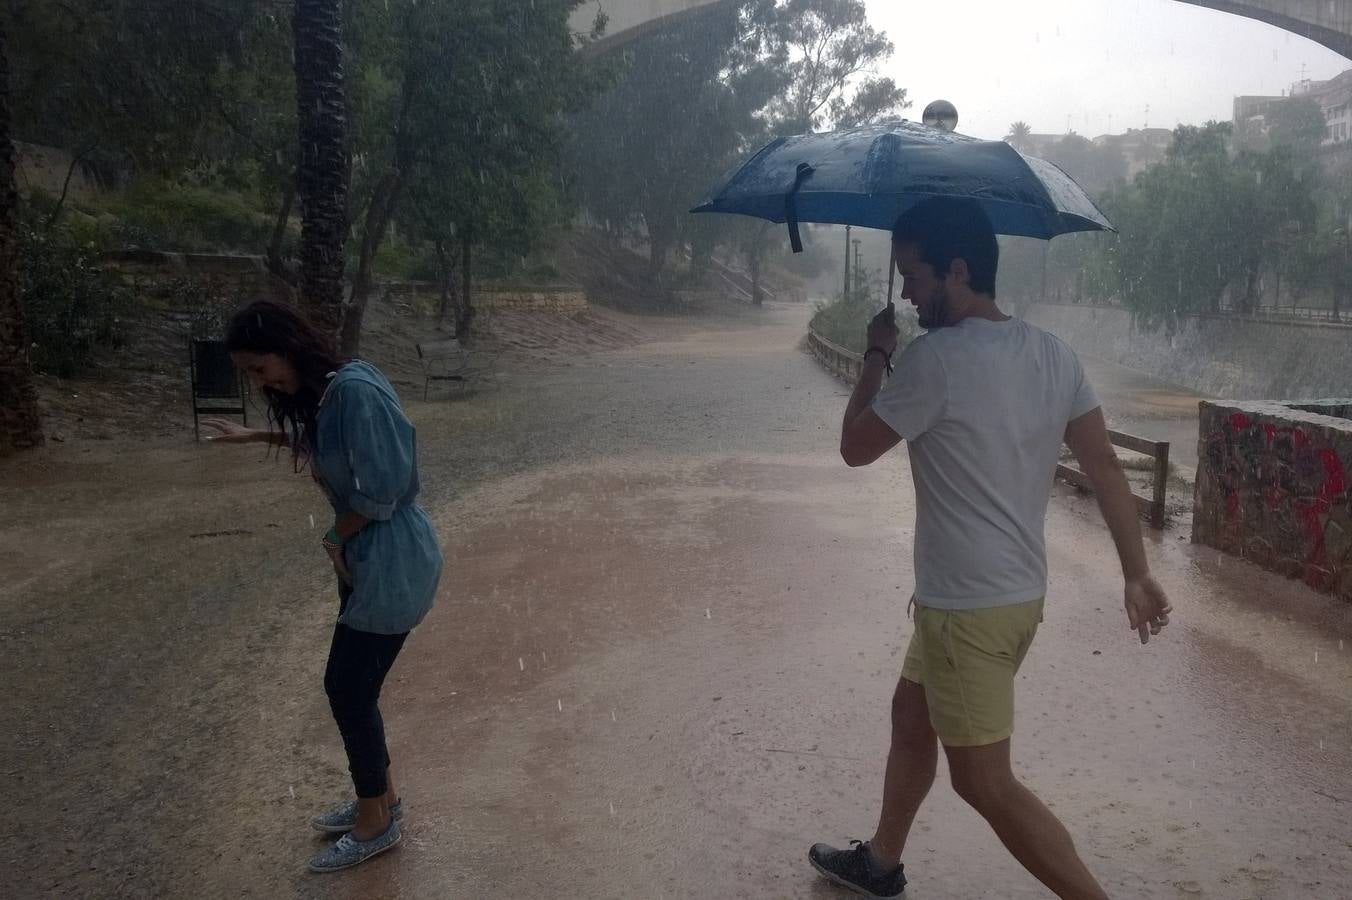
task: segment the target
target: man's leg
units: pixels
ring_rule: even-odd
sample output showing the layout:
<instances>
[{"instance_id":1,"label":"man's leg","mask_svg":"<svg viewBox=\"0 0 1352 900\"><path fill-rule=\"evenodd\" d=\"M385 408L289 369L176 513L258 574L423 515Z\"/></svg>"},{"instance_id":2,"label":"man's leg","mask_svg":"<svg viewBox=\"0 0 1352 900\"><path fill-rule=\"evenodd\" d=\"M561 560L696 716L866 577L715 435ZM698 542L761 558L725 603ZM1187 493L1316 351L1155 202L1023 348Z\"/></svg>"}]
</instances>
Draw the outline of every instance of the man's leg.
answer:
<instances>
[{"instance_id":1,"label":"man's leg","mask_svg":"<svg viewBox=\"0 0 1352 900\"><path fill-rule=\"evenodd\" d=\"M923 687L903 676L899 681L892 702L891 720L892 724L891 741L884 782L882 809L877 829L869 844L876 861L888 867L895 867L899 862L913 821L935 778L938 752L938 739L931 725Z\"/></svg>"},{"instance_id":2,"label":"man's leg","mask_svg":"<svg viewBox=\"0 0 1352 900\"><path fill-rule=\"evenodd\" d=\"M1063 900L1107 900L1107 895L1082 862L1065 827L1031 792L1015 779L1010 766L1010 741L1006 739L993 744L976 747L946 747L953 788L986 819L1003 843L1024 867Z\"/></svg>"}]
</instances>

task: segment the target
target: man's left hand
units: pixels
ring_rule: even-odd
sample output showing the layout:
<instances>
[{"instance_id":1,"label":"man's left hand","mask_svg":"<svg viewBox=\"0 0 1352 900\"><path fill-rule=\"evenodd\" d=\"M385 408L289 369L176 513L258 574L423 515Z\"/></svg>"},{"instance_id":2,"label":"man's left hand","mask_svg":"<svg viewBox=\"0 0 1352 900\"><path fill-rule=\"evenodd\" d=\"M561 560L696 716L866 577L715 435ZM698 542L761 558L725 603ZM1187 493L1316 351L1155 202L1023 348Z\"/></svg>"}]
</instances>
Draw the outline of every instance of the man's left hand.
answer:
<instances>
[{"instance_id":1,"label":"man's left hand","mask_svg":"<svg viewBox=\"0 0 1352 900\"><path fill-rule=\"evenodd\" d=\"M340 548L334 549L326 548L326 551L330 557L336 573L343 582L348 585L352 585L352 578L351 573L345 561L343 550Z\"/></svg>"}]
</instances>

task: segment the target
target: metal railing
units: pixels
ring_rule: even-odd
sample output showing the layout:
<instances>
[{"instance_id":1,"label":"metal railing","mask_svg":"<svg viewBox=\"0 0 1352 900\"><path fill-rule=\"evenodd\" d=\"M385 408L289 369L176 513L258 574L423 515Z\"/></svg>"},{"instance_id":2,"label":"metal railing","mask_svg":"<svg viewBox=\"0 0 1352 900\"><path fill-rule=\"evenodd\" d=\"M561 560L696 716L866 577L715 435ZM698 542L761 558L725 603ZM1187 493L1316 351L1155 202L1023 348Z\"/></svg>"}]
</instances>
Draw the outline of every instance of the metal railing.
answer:
<instances>
[{"instance_id":1,"label":"metal railing","mask_svg":"<svg viewBox=\"0 0 1352 900\"><path fill-rule=\"evenodd\" d=\"M1170 443L1166 441L1152 441L1122 432L1110 429L1107 434L1114 446L1144 454L1153 460L1152 496L1148 498L1132 493L1140 513L1156 530L1163 530L1166 520ZM820 336L809 327L807 338L808 345L814 356L835 374L851 383L857 382L863 362L862 356ZM1092 483L1087 475L1078 469L1058 463L1057 476L1083 490L1092 491Z\"/></svg>"},{"instance_id":2,"label":"metal railing","mask_svg":"<svg viewBox=\"0 0 1352 900\"><path fill-rule=\"evenodd\" d=\"M813 329L809 328L807 340L813 355L835 374L853 383L858 379L862 366L862 355L847 349L818 335Z\"/></svg>"}]
</instances>

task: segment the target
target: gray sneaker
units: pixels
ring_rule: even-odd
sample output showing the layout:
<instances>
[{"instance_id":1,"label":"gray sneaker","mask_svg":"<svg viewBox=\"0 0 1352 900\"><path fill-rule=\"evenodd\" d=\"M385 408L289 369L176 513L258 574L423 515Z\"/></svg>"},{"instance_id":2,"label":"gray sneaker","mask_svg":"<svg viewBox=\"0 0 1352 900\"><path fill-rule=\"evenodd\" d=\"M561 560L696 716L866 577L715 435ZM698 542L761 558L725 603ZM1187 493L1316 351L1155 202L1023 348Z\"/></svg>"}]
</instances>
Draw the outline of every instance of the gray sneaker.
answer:
<instances>
[{"instance_id":1,"label":"gray sneaker","mask_svg":"<svg viewBox=\"0 0 1352 900\"><path fill-rule=\"evenodd\" d=\"M310 818L310 824L316 831L339 834L348 832L354 827L357 816L358 805L355 799L328 812ZM400 798L391 808L392 817L395 821L399 821L403 818L402 802Z\"/></svg>"},{"instance_id":2,"label":"gray sneaker","mask_svg":"<svg viewBox=\"0 0 1352 900\"><path fill-rule=\"evenodd\" d=\"M392 820L389 827L384 833L366 841L355 840L350 833L344 834L332 845L312 858L309 864L310 871L322 873L335 871L357 865L394 847L402 839L399 822Z\"/></svg>"}]
</instances>

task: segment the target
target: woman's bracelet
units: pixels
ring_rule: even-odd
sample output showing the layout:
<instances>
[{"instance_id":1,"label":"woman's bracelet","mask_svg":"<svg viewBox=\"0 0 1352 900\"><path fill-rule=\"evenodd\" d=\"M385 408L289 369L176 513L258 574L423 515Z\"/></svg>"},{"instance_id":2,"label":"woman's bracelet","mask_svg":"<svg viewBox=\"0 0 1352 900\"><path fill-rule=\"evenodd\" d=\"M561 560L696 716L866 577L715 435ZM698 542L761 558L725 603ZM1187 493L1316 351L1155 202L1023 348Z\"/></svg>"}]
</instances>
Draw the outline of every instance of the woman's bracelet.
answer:
<instances>
[{"instance_id":1,"label":"woman's bracelet","mask_svg":"<svg viewBox=\"0 0 1352 900\"><path fill-rule=\"evenodd\" d=\"M341 550L343 545L343 540L339 535L335 524L322 538L322 543L325 549L330 551Z\"/></svg>"}]
</instances>

